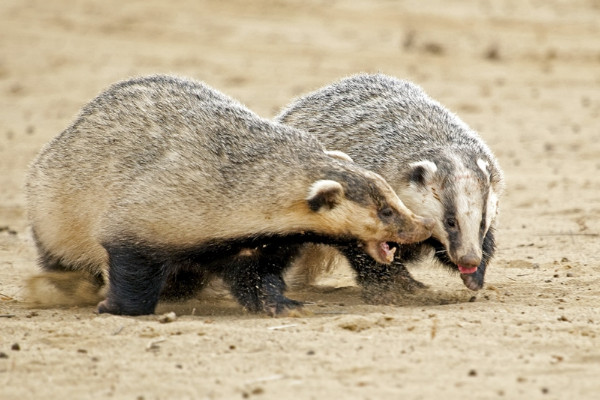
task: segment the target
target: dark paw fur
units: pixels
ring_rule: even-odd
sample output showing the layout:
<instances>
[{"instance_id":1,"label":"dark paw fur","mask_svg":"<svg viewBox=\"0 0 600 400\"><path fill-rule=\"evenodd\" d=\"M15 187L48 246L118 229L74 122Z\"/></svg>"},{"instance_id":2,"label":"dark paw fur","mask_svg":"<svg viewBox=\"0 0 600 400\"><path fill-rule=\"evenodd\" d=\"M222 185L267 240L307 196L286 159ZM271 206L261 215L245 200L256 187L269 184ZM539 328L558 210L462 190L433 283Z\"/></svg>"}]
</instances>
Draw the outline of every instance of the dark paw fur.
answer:
<instances>
[{"instance_id":1,"label":"dark paw fur","mask_svg":"<svg viewBox=\"0 0 600 400\"><path fill-rule=\"evenodd\" d=\"M165 301L183 301L191 299L198 295L206 285L210 278L208 273L199 268L186 270L184 269L177 271L168 277L160 295L160 300Z\"/></svg>"},{"instance_id":2,"label":"dark paw fur","mask_svg":"<svg viewBox=\"0 0 600 400\"><path fill-rule=\"evenodd\" d=\"M287 297L282 296L275 302L268 302L264 304L264 310L268 315L273 316L281 316L286 314L290 310L301 308L303 305L303 303L298 301L287 298Z\"/></svg>"},{"instance_id":3,"label":"dark paw fur","mask_svg":"<svg viewBox=\"0 0 600 400\"><path fill-rule=\"evenodd\" d=\"M118 307L110 301L106 299L97 304L97 313L100 314L106 313L108 314L121 315L122 313Z\"/></svg>"},{"instance_id":4,"label":"dark paw fur","mask_svg":"<svg viewBox=\"0 0 600 400\"><path fill-rule=\"evenodd\" d=\"M428 288L427 285L415 279L406 268L403 264L397 264L393 271L393 274L390 274L390 280L389 285L390 289L399 292L413 293L419 290Z\"/></svg>"},{"instance_id":5,"label":"dark paw fur","mask_svg":"<svg viewBox=\"0 0 600 400\"><path fill-rule=\"evenodd\" d=\"M256 284L252 285L240 285L232 287L232 293L243 307L250 312L258 313L264 312L272 316L282 315L288 310L301 307L302 303L288 298L283 295L285 288L285 284L281 276L275 275L265 275L263 276L256 276L257 280Z\"/></svg>"}]
</instances>

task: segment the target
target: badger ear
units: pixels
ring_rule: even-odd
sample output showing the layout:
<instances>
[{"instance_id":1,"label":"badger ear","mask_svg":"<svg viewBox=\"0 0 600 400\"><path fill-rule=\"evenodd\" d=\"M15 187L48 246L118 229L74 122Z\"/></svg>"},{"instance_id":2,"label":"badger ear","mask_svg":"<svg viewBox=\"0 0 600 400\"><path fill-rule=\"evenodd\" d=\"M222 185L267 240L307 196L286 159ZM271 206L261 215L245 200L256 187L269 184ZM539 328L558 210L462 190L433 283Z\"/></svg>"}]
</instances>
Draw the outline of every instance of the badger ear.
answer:
<instances>
[{"instance_id":1,"label":"badger ear","mask_svg":"<svg viewBox=\"0 0 600 400\"><path fill-rule=\"evenodd\" d=\"M486 161L480 158L478 159L477 160L477 164L479 168L480 168L487 178L488 179L488 183L490 182L491 176L490 172L488 170L489 163Z\"/></svg>"},{"instance_id":2,"label":"badger ear","mask_svg":"<svg viewBox=\"0 0 600 400\"><path fill-rule=\"evenodd\" d=\"M341 151L335 150L325 150L325 153L329 156L338 159L350 162L353 162L352 158L347 154Z\"/></svg>"},{"instance_id":3,"label":"badger ear","mask_svg":"<svg viewBox=\"0 0 600 400\"><path fill-rule=\"evenodd\" d=\"M408 176L409 181L416 184L421 186L425 185L430 177L437 171L437 167L435 163L431 161L427 160L423 160L409 164L410 168Z\"/></svg>"},{"instance_id":4,"label":"badger ear","mask_svg":"<svg viewBox=\"0 0 600 400\"><path fill-rule=\"evenodd\" d=\"M322 208L331 209L341 202L344 196L344 191L342 186L339 182L331 180L318 180L311 185L306 200L311 210L316 212Z\"/></svg>"}]
</instances>

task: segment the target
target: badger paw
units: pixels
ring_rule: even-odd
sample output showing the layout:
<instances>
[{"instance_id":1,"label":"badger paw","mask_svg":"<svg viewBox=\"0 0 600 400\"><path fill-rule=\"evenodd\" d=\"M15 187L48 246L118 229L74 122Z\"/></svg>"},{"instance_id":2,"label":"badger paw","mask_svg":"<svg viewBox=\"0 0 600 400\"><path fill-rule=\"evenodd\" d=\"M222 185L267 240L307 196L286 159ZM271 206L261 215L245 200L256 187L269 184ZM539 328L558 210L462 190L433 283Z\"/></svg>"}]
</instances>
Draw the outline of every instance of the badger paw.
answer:
<instances>
[{"instance_id":1,"label":"badger paw","mask_svg":"<svg viewBox=\"0 0 600 400\"><path fill-rule=\"evenodd\" d=\"M412 275L405 269L402 271L397 271L400 272L393 277L393 290L398 292L413 293L417 292L418 290L427 289L428 286L412 277Z\"/></svg>"},{"instance_id":2,"label":"badger paw","mask_svg":"<svg viewBox=\"0 0 600 400\"><path fill-rule=\"evenodd\" d=\"M303 307L303 303L298 301L287 298L287 297L282 296L276 301L272 302L270 301L265 303L264 307L264 311L270 316L275 317L287 316L289 311Z\"/></svg>"},{"instance_id":3,"label":"badger paw","mask_svg":"<svg viewBox=\"0 0 600 400\"><path fill-rule=\"evenodd\" d=\"M115 304L107 299L104 300L98 303L97 308L97 313L100 314L104 313L118 315L122 314L122 313L119 307Z\"/></svg>"}]
</instances>

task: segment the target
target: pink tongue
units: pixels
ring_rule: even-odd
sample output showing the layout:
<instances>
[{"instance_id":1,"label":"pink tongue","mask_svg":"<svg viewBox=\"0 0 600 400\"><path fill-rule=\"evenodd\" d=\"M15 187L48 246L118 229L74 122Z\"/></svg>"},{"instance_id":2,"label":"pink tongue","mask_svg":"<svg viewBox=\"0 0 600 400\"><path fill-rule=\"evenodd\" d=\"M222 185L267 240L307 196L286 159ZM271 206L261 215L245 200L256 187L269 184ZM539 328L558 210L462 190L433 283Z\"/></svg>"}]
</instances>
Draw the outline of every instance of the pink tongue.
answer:
<instances>
[{"instance_id":1,"label":"pink tongue","mask_svg":"<svg viewBox=\"0 0 600 400\"><path fill-rule=\"evenodd\" d=\"M458 268L461 274L471 274L476 272L477 271L477 267L467 268L463 266L459 265L458 264Z\"/></svg>"},{"instance_id":2,"label":"pink tongue","mask_svg":"<svg viewBox=\"0 0 600 400\"><path fill-rule=\"evenodd\" d=\"M396 248L394 247L391 251L389 245L385 242L380 243L380 248L385 257L385 259L389 262L393 261Z\"/></svg>"}]
</instances>

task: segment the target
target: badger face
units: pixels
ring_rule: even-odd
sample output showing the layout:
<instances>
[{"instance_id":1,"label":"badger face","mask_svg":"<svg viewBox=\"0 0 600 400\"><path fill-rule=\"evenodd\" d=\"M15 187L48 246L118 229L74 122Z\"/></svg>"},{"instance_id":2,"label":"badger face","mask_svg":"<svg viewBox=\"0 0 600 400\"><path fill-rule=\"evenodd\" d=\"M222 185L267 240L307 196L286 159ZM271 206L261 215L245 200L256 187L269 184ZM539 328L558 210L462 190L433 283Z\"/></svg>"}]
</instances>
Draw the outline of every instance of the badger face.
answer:
<instances>
[{"instance_id":1,"label":"badger face","mask_svg":"<svg viewBox=\"0 0 600 400\"><path fill-rule=\"evenodd\" d=\"M406 207L383 178L374 173L366 171L360 180L354 176L350 181L341 179L342 184L336 180L325 179L317 181L311 186L306 200L310 210L320 218L322 227L338 227L337 235L348 235L359 240L367 254L380 263L388 264L393 260L396 248L393 244L398 243L411 243L423 241L431 236L434 221L414 214Z\"/></svg>"},{"instance_id":2,"label":"badger face","mask_svg":"<svg viewBox=\"0 0 600 400\"><path fill-rule=\"evenodd\" d=\"M492 225L497 213L498 196L491 182L490 163L483 158L466 161L456 155L451 155L446 158L440 158L435 161L423 160L412 163L404 180L405 185L397 192L409 207L424 216L435 220L432 237L441 243L446 252L445 257L453 263L462 276L474 274L481 263L483 256L482 251L483 239Z\"/></svg>"}]
</instances>

